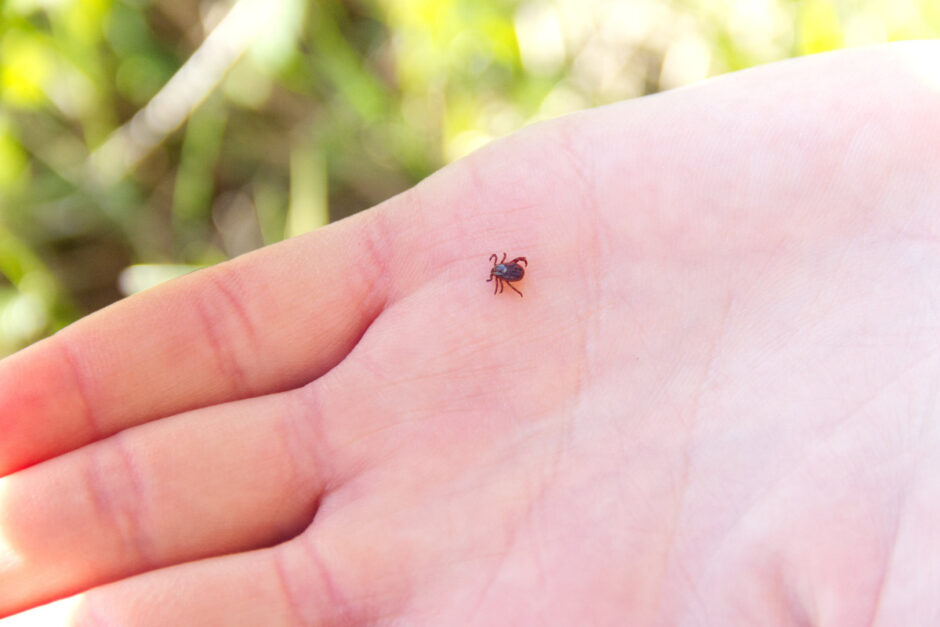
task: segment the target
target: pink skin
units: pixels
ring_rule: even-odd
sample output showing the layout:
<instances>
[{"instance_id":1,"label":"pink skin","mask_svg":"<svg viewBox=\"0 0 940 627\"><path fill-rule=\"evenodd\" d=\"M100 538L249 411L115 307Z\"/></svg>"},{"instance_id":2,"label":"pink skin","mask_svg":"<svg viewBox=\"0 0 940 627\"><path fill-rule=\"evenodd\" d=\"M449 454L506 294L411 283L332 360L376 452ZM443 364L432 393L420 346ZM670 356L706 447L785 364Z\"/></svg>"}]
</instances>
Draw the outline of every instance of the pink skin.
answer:
<instances>
[{"instance_id":1,"label":"pink skin","mask_svg":"<svg viewBox=\"0 0 940 627\"><path fill-rule=\"evenodd\" d=\"M57 610L79 624L399 624L403 625L934 624L940 614L940 417L938 413L940 266L940 44L919 42L805 58L541 124L482 150L371 211L128 299L0 363L0 612L0 626L57 624ZM540 260L523 309L480 288L479 254L497 240Z\"/></svg>"}]
</instances>

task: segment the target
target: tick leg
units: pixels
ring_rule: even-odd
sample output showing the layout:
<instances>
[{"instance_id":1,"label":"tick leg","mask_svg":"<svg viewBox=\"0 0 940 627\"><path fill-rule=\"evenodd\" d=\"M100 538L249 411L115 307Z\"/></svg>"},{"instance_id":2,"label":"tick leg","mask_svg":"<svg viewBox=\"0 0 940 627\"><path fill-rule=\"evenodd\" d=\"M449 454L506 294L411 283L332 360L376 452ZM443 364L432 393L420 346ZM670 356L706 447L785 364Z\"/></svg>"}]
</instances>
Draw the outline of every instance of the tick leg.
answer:
<instances>
[{"instance_id":1,"label":"tick leg","mask_svg":"<svg viewBox=\"0 0 940 627\"><path fill-rule=\"evenodd\" d=\"M492 281L494 277L493 277L492 273L489 278L485 281L488 282Z\"/></svg>"},{"instance_id":2,"label":"tick leg","mask_svg":"<svg viewBox=\"0 0 940 627\"><path fill-rule=\"evenodd\" d=\"M499 288L500 280L497 276L494 286L494 295L496 294Z\"/></svg>"},{"instance_id":3,"label":"tick leg","mask_svg":"<svg viewBox=\"0 0 940 627\"><path fill-rule=\"evenodd\" d=\"M518 257L520 258L516 258L509 262L511 266L511 264L515 264L520 261L527 266L527 261L525 257Z\"/></svg>"},{"instance_id":4,"label":"tick leg","mask_svg":"<svg viewBox=\"0 0 940 627\"><path fill-rule=\"evenodd\" d=\"M508 253L504 252L502 261L499 263L505 263L506 258Z\"/></svg>"},{"instance_id":5,"label":"tick leg","mask_svg":"<svg viewBox=\"0 0 940 627\"><path fill-rule=\"evenodd\" d=\"M523 295L518 289L514 287L511 283L507 282L506 284L517 293L521 296L519 297L523 297Z\"/></svg>"},{"instance_id":6,"label":"tick leg","mask_svg":"<svg viewBox=\"0 0 940 627\"><path fill-rule=\"evenodd\" d=\"M496 264L498 257L498 255L496 254L492 254L489 259L491 260L494 265Z\"/></svg>"}]
</instances>

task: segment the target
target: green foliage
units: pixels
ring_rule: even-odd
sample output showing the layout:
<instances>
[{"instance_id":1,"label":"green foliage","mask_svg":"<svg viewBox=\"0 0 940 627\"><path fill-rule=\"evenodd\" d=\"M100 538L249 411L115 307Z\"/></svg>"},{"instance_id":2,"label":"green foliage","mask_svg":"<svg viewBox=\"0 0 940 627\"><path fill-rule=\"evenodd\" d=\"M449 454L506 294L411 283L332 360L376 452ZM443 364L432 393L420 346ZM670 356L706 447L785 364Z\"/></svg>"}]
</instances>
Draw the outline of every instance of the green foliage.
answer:
<instances>
[{"instance_id":1,"label":"green foliage","mask_svg":"<svg viewBox=\"0 0 940 627\"><path fill-rule=\"evenodd\" d=\"M122 296L179 274L316 227L372 205L412 185L449 161L538 119L680 85L723 72L797 55L900 38L934 36L940 26L940 10L933 0L283 0L250 0L191 3L163 0L10 0L0 4L0 355L9 353Z\"/></svg>"}]
</instances>

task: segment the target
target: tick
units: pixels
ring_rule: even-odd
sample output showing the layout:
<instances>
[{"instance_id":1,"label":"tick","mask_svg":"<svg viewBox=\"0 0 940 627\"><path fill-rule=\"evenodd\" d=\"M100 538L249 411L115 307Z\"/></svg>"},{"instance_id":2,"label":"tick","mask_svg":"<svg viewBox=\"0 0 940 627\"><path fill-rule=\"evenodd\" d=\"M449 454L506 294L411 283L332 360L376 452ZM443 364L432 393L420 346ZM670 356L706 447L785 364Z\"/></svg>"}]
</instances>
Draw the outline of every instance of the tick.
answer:
<instances>
[{"instance_id":1,"label":"tick","mask_svg":"<svg viewBox=\"0 0 940 627\"><path fill-rule=\"evenodd\" d=\"M522 297L522 293L511 284L520 280L524 277L525 269L518 263L520 262L527 267L527 261L525 257L520 257L513 259L507 263L506 260L507 254L504 252L502 261L497 262L499 256L495 254L490 256L493 266L490 272L489 282L495 279L496 283L494 290L494 294L502 292L504 284L508 284L510 288Z\"/></svg>"}]
</instances>

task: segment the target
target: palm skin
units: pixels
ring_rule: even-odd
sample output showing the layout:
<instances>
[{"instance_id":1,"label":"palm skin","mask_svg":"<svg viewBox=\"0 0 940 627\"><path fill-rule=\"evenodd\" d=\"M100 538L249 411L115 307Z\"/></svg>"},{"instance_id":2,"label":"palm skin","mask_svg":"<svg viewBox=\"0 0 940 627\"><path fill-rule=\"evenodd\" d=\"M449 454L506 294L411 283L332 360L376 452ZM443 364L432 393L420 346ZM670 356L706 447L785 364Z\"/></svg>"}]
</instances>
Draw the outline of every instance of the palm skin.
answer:
<instances>
[{"instance_id":1,"label":"palm skin","mask_svg":"<svg viewBox=\"0 0 940 627\"><path fill-rule=\"evenodd\" d=\"M921 69L936 67L940 46L927 42L797 60L542 124L478 152L372 211L118 303L0 364L0 617L0 625L47 624L230 625L363 624L427 625L621 624L929 624L939 615L936 526L940 507L937 413L940 198L940 96ZM492 250L528 257L523 298L493 293L486 280Z\"/></svg>"}]
</instances>

